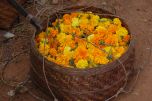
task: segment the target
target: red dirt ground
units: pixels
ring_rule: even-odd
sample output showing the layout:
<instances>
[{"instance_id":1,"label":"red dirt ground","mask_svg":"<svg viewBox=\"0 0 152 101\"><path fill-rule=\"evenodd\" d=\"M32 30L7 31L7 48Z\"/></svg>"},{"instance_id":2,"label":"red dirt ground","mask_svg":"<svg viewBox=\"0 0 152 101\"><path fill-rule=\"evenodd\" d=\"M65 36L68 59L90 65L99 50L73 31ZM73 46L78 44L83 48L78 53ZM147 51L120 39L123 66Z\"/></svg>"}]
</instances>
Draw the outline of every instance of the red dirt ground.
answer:
<instances>
[{"instance_id":1,"label":"red dirt ground","mask_svg":"<svg viewBox=\"0 0 152 101\"><path fill-rule=\"evenodd\" d=\"M118 15L125 19L125 20L129 26L129 27L135 38L136 56L136 67L134 68L141 68L141 71L137 80L137 82L133 90L133 92L129 93L124 93L117 97L114 101L152 101L152 86L151 88L152 82L152 54L151 56L152 48L152 9L151 4L152 6L152 0L115 0L111 1L107 0L107 3L111 5L116 8L117 14ZM11 30L16 34L15 38L11 40L7 43L3 44L0 43L0 71L5 62L4 61L5 59L9 59L10 57L14 56L27 49L27 51L22 54L9 64L5 72L5 76L10 82L13 78L13 80L20 81L24 80L29 70L30 64L28 52L29 46L30 41L29 41L31 34L32 36L31 31L28 30L32 27L30 26L26 27L24 26L30 25L26 22L24 20L20 26L15 27ZM43 100L38 100L36 99L28 93L23 91L22 93L16 95L14 99L10 99L7 93L15 87L6 86L1 80L0 82L0 101L41 101ZM31 83L28 83L29 87L31 88L28 90L39 96L45 97L42 93L35 88L33 87ZM97 1L92 4L96 6L101 6L101 1L99 0L95 0L93 1ZM86 4L86 1L82 1L81 4Z\"/></svg>"}]
</instances>

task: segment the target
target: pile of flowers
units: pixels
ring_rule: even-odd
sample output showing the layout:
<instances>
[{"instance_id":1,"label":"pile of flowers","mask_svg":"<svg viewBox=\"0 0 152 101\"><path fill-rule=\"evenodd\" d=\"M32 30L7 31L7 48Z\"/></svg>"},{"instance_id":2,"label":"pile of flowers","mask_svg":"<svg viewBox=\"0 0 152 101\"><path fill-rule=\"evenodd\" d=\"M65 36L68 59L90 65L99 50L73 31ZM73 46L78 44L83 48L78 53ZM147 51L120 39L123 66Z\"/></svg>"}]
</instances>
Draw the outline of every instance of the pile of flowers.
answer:
<instances>
[{"instance_id":1,"label":"pile of flowers","mask_svg":"<svg viewBox=\"0 0 152 101\"><path fill-rule=\"evenodd\" d=\"M113 61L119 58L122 54L126 52L129 43L130 37L126 28L122 26L122 21L118 18L114 18L112 19L108 18L100 17L97 15L90 12L75 12L68 14L64 14L62 18L58 19L56 19L56 21L52 23L52 25L47 28L46 32L42 32L36 36L35 41L36 39L36 44L39 51L46 59L64 67L79 68L83 69L85 68L89 68L96 67L99 65L103 65Z\"/></svg>"}]
</instances>

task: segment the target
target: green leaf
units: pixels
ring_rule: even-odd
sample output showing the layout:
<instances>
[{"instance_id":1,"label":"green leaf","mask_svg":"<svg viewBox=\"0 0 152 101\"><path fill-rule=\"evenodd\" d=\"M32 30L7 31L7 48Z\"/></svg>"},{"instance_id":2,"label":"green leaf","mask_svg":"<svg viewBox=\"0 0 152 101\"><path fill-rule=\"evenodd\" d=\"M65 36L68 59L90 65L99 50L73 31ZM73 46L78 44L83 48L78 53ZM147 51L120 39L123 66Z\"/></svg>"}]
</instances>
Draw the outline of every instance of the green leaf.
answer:
<instances>
[{"instance_id":1,"label":"green leaf","mask_svg":"<svg viewBox=\"0 0 152 101\"><path fill-rule=\"evenodd\" d=\"M99 43L101 45L105 45L105 42L102 40L100 40Z\"/></svg>"},{"instance_id":2,"label":"green leaf","mask_svg":"<svg viewBox=\"0 0 152 101\"><path fill-rule=\"evenodd\" d=\"M69 61L69 65L74 66L75 64L74 63L74 59L72 57Z\"/></svg>"}]
</instances>

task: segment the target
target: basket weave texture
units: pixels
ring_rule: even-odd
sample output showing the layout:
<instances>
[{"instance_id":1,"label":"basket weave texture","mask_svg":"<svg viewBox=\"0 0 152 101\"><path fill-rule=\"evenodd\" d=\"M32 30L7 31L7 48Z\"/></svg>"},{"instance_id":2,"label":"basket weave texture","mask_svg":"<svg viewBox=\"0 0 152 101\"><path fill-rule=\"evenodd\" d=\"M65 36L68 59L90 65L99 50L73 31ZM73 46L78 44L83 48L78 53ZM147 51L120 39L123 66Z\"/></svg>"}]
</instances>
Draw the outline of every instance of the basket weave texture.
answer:
<instances>
[{"instance_id":1,"label":"basket weave texture","mask_svg":"<svg viewBox=\"0 0 152 101\"><path fill-rule=\"evenodd\" d=\"M0 3L0 23L1 21L0 25L0 29L6 29L10 28L18 14L16 10L6 1L8 0L1 0ZM26 0L17 0L19 4L21 4L25 3Z\"/></svg>"},{"instance_id":2,"label":"basket weave texture","mask_svg":"<svg viewBox=\"0 0 152 101\"><path fill-rule=\"evenodd\" d=\"M44 61L45 65L45 71L49 85L55 95L59 101L103 101L117 93L118 90L125 84L126 76L125 70L126 70L128 78L132 74L134 70L134 65L133 67L135 55L134 52L134 46L131 39L131 41L128 50L128 51L119 58L119 62L118 60L113 61L113 62L106 65L100 66L96 68L91 68L82 70L74 68L68 68L62 67L56 64L46 60ZM30 55L31 61L31 77L33 81L33 83L37 86L48 95L51 97L49 92L48 87L46 84L46 79L44 78L43 63L43 58L39 53L35 45L34 39L35 35L34 36L31 45L31 51ZM99 8L93 7L89 7L82 10L85 11L91 11L95 13L101 14L101 16L109 17L111 18L116 17L118 16L113 15L110 13ZM74 10L78 10L83 7L74 7L72 8L67 8L71 10L70 11ZM52 20L51 21L55 20L55 14L51 15ZM129 28L128 27L123 20L122 25L127 28ZM129 31L130 35L132 34Z\"/></svg>"}]
</instances>

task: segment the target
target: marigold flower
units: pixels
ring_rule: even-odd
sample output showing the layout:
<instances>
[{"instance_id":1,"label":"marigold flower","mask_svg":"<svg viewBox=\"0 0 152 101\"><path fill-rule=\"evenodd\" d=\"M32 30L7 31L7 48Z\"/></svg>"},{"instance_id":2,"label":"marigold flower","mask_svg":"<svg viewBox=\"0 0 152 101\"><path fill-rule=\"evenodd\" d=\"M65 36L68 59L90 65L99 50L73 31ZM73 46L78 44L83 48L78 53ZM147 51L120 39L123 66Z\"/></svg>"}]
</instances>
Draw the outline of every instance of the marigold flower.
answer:
<instances>
[{"instance_id":1,"label":"marigold flower","mask_svg":"<svg viewBox=\"0 0 152 101\"><path fill-rule=\"evenodd\" d=\"M106 28L102 26L98 26L95 31L96 33L94 34L100 34L104 35L107 34L107 29Z\"/></svg>"},{"instance_id":2,"label":"marigold flower","mask_svg":"<svg viewBox=\"0 0 152 101\"><path fill-rule=\"evenodd\" d=\"M76 12L73 12L72 14L71 12L71 18L79 17L77 16L80 15Z\"/></svg>"},{"instance_id":3,"label":"marigold flower","mask_svg":"<svg viewBox=\"0 0 152 101\"><path fill-rule=\"evenodd\" d=\"M106 64L110 61L105 57L96 57L94 60L95 63L98 64Z\"/></svg>"},{"instance_id":4,"label":"marigold flower","mask_svg":"<svg viewBox=\"0 0 152 101\"><path fill-rule=\"evenodd\" d=\"M79 19L77 18L73 18L72 21L72 26L75 27L79 26Z\"/></svg>"},{"instance_id":5,"label":"marigold flower","mask_svg":"<svg viewBox=\"0 0 152 101\"><path fill-rule=\"evenodd\" d=\"M107 38L106 37L105 42L107 45L111 45L118 46L118 39L117 35L113 34L115 35L112 34L109 34Z\"/></svg>"},{"instance_id":6,"label":"marigold flower","mask_svg":"<svg viewBox=\"0 0 152 101\"><path fill-rule=\"evenodd\" d=\"M111 24L110 24L108 28L108 32L115 33L118 27L118 26Z\"/></svg>"},{"instance_id":7,"label":"marigold flower","mask_svg":"<svg viewBox=\"0 0 152 101\"><path fill-rule=\"evenodd\" d=\"M58 34L58 30L56 29L51 29L51 36L54 37Z\"/></svg>"},{"instance_id":8,"label":"marigold flower","mask_svg":"<svg viewBox=\"0 0 152 101\"><path fill-rule=\"evenodd\" d=\"M63 54L68 57L72 58L73 56L73 51L71 51L71 47L67 46L64 48Z\"/></svg>"},{"instance_id":9,"label":"marigold flower","mask_svg":"<svg viewBox=\"0 0 152 101\"><path fill-rule=\"evenodd\" d=\"M126 36L128 33L127 29L124 27L120 27L116 32L117 35L122 36Z\"/></svg>"},{"instance_id":10,"label":"marigold flower","mask_svg":"<svg viewBox=\"0 0 152 101\"><path fill-rule=\"evenodd\" d=\"M72 19L70 15L69 14L65 14L63 17L64 23L68 25L71 24Z\"/></svg>"},{"instance_id":11,"label":"marigold flower","mask_svg":"<svg viewBox=\"0 0 152 101\"><path fill-rule=\"evenodd\" d=\"M118 25L118 27L120 27L122 23L121 22L119 18L114 18L113 21L114 24Z\"/></svg>"},{"instance_id":12,"label":"marigold flower","mask_svg":"<svg viewBox=\"0 0 152 101\"><path fill-rule=\"evenodd\" d=\"M92 42L92 39L96 36L93 34L89 35L87 38L88 42Z\"/></svg>"},{"instance_id":13,"label":"marigold flower","mask_svg":"<svg viewBox=\"0 0 152 101\"><path fill-rule=\"evenodd\" d=\"M57 52L55 48L50 48L49 53L53 56L57 56Z\"/></svg>"},{"instance_id":14,"label":"marigold flower","mask_svg":"<svg viewBox=\"0 0 152 101\"><path fill-rule=\"evenodd\" d=\"M49 53L49 45L42 43L40 43L39 48L40 49L38 49L41 54L46 55Z\"/></svg>"},{"instance_id":15,"label":"marigold flower","mask_svg":"<svg viewBox=\"0 0 152 101\"><path fill-rule=\"evenodd\" d=\"M122 46L118 47L117 48L116 46L115 51L113 54L114 58L117 59L126 51L126 50L127 49Z\"/></svg>"},{"instance_id":16,"label":"marigold flower","mask_svg":"<svg viewBox=\"0 0 152 101\"><path fill-rule=\"evenodd\" d=\"M75 51L74 55L74 59L77 61L80 59L85 59L89 56L88 55L86 47L82 46L78 46L78 47Z\"/></svg>"},{"instance_id":17,"label":"marigold flower","mask_svg":"<svg viewBox=\"0 0 152 101\"><path fill-rule=\"evenodd\" d=\"M69 61L71 59L67 56L62 54L62 55L59 54L56 59L55 63L60 64L58 65L62 65L66 67L69 67Z\"/></svg>"},{"instance_id":18,"label":"marigold flower","mask_svg":"<svg viewBox=\"0 0 152 101\"><path fill-rule=\"evenodd\" d=\"M73 12L75 13L68 14L64 14L62 19L57 19L52 23L52 27L48 27L46 32L42 32L36 36L35 41L36 39L36 46L37 46L40 53L48 60L63 66L67 67L71 67L76 66L76 67L81 69L95 67L99 64L106 64L120 57L126 52L130 38L130 36L127 29L126 28L122 26L122 21L118 18L111 19L109 18L102 18L90 12L85 13L83 12Z\"/></svg>"},{"instance_id":19,"label":"marigold flower","mask_svg":"<svg viewBox=\"0 0 152 101\"><path fill-rule=\"evenodd\" d=\"M81 59L76 63L76 67L82 69L86 68L87 66L88 68L88 61L83 59Z\"/></svg>"},{"instance_id":20,"label":"marigold flower","mask_svg":"<svg viewBox=\"0 0 152 101\"><path fill-rule=\"evenodd\" d=\"M66 35L65 33L61 33L57 35L57 39L60 43L64 43L66 40L65 41Z\"/></svg>"},{"instance_id":21,"label":"marigold flower","mask_svg":"<svg viewBox=\"0 0 152 101\"><path fill-rule=\"evenodd\" d=\"M123 41L127 43L130 39L130 35L126 35L125 37L124 35Z\"/></svg>"},{"instance_id":22,"label":"marigold flower","mask_svg":"<svg viewBox=\"0 0 152 101\"><path fill-rule=\"evenodd\" d=\"M45 38L45 32L42 32L37 36L41 39Z\"/></svg>"},{"instance_id":23,"label":"marigold flower","mask_svg":"<svg viewBox=\"0 0 152 101\"><path fill-rule=\"evenodd\" d=\"M91 14L90 17L91 15L90 24L90 25L97 26L99 22L100 17L97 15L95 15Z\"/></svg>"}]
</instances>

